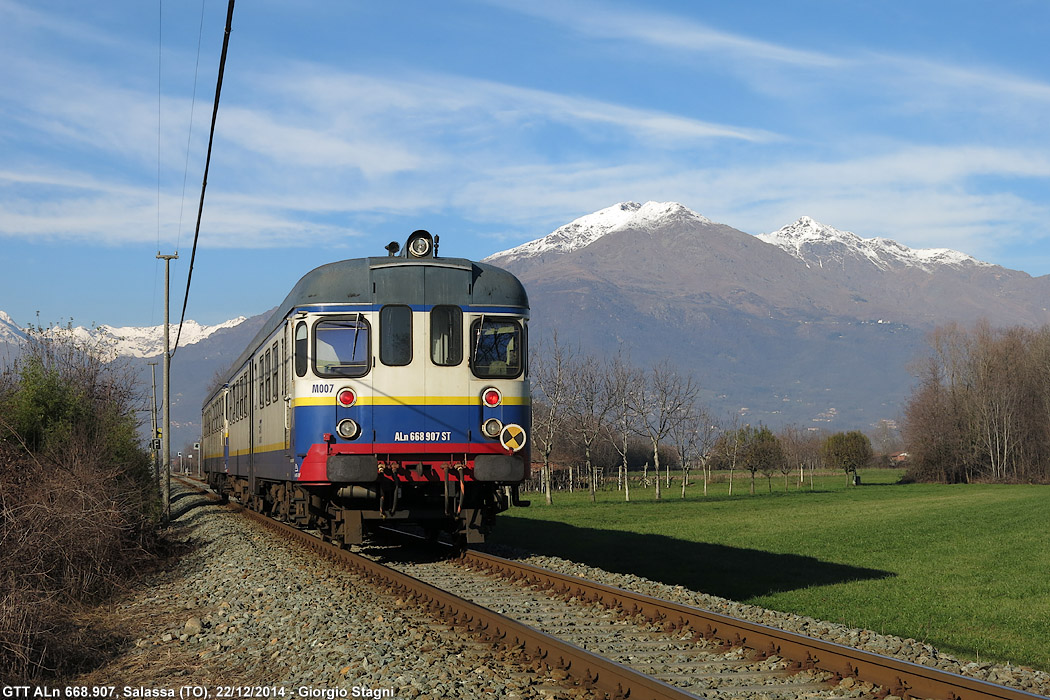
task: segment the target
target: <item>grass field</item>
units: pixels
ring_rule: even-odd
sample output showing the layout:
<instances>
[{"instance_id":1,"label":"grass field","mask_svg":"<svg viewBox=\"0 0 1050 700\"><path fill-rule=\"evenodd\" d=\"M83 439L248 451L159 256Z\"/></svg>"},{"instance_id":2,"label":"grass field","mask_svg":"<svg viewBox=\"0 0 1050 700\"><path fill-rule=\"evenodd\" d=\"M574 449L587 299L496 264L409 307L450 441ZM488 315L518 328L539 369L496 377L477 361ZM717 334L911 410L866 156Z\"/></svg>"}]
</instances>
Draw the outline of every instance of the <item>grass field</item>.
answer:
<instances>
[{"instance_id":1,"label":"grass field","mask_svg":"<svg viewBox=\"0 0 1050 700\"><path fill-rule=\"evenodd\" d=\"M748 496L748 483L738 475L731 498L724 483L713 485L705 498L699 485L692 485L683 501L679 481L664 492L664 500L655 502L653 490L632 487L630 504L615 489L601 492L595 505L586 493L556 493L553 507L545 505L541 494L526 494L533 506L504 513L491 539L582 562L616 572L630 573L740 601L925 641L960 658L1012 663L1050 670L1050 487L1023 485L897 485L898 470L862 471L863 486L847 488L843 473L816 478L813 489L784 491L784 479L774 479L771 494L764 479L758 481L756 496Z\"/></svg>"}]
</instances>

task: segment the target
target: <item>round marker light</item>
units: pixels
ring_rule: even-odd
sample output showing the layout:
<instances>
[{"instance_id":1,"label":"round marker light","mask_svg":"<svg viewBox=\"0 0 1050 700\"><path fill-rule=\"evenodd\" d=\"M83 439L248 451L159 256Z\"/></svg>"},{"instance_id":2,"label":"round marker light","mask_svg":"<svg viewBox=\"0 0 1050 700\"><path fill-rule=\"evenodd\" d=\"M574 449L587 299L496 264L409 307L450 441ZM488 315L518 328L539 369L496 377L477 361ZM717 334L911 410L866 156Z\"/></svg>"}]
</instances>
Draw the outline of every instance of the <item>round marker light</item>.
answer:
<instances>
[{"instance_id":1,"label":"round marker light","mask_svg":"<svg viewBox=\"0 0 1050 700\"><path fill-rule=\"evenodd\" d=\"M504 428L500 420L492 418L484 422L482 426L483 433L488 437L495 438L499 436L503 429Z\"/></svg>"},{"instance_id":2,"label":"round marker light","mask_svg":"<svg viewBox=\"0 0 1050 700\"><path fill-rule=\"evenodd\" d=\"M337 395L337 400L340 405L344 407L349 407L355 404L357 397L354 391L348 388L342 388Z\"/></svg>"},{"instance_id":3,"label":"round marker light","mask_svg":"<svg viewBox=\"0 0 1050 700\"><path fill-rule=\"evenodd\" d=\"M348 419L344 419L337 424L336 430L340 437L349 440L354 439L360 435L360 427L355 421Z\"/></svg>"},{"instance_id":4,"label":"round marker light","mask_svg":"<svg viewBox=\"0 0 1050 700\"><path fill-rule=\"evenodd\" d=\"M488 407L496 407L500 405L502 401L502 395L500 391L493 387L488 387L482 393L482 399L484 404Z\"/></svg>"}]
</instances>

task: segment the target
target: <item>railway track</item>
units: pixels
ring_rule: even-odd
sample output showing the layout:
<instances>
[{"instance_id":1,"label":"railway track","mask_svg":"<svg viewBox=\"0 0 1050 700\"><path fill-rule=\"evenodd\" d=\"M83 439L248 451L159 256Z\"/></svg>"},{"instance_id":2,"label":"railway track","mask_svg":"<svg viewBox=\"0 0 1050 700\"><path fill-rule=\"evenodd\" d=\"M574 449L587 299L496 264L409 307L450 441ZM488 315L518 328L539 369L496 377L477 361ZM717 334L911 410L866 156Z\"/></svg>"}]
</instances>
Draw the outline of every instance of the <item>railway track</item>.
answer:
<instances>
[{"instance_id":1,"label":"railway track","mask_svg":"<svg viewBox=\"0 0 1050 700\"><path fill-rule=\"evenodd\" d=\"M516 649L538 668L560 673L579 687L610 698L784 698L859 697L942 698L946 700L1024 700L1042 696L815 639L704 610L638 594L472 550L453 560L399 556L399 549L376 548L369 557L338 548L314 536L246 509L241 510L248 516L327 559L365 574L379 586L432 611L437 617L507 649Z\"/></svg>"}]
</instances>

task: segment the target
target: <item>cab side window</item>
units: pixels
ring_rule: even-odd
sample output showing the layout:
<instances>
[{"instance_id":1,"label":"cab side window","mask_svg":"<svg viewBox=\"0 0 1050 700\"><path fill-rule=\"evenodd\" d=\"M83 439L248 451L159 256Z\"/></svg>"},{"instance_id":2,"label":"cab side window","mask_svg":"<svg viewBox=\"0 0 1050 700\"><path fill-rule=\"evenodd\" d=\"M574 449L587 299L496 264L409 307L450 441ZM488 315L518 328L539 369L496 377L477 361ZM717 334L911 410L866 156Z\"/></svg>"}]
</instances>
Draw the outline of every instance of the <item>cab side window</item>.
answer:
<instances>
[{"instance_id":1,"label":"cab side window","mask_svg":"<svg viewBox=\"0 0 1050 700\"><path fill-rule=\"evenodd\" d=\"M459 365L462 361L462 309L457 306L440 305L433 308L430 315L430 337L431 359L434 364L442 366L452 366Z\"/></svg>"},{"instance_id":2,"label":"cab side window","mask_svg":"<svg viewBox=\"0 0 1050 700\"><path fill-rule=\"evenodd\" d=\"M412 360L412 312L410 307L402 305L389 305L381 307L379 322L379 354L380 360L384 365L395 366L401 366L410 364Z\"/></svg>"},{"instance_id":3,"label":"cab side window","mask_svg":"<svg viewBox=\"0 0 1050 700\"><path fill-rule=\"evenodd\" d=\"M305 377L308 367L308 331L306 322L299 322L296 327L294 341L294 356L295 372L297 377Z\"/></svg>"},{"instance_id":4,"label":"cab side window","mask_svg":"<svg viewBox=\"0 0 1050 700\"><path fill-rule=\"evenodd\" d=\"M472 346L471 368L476 377L483 378L516 378L522 374L525 354L523 344L524 336L521 325L514 319L486 318L475 322L472 326L471 338Z\"/></svg>"},{"instance_id":5,"label":"cab side window","mask_svg":"<svg viewBox=\"0 0 1050 700\"><path fill-rule=\"evenodd\" d=\"M368 322L358 317L352 318L331 318L318 321L314 327L315 353L315 369L318 375L324 377L361 377L368 373L370 366L370 331Z\"/></svg>"}]
</instances>

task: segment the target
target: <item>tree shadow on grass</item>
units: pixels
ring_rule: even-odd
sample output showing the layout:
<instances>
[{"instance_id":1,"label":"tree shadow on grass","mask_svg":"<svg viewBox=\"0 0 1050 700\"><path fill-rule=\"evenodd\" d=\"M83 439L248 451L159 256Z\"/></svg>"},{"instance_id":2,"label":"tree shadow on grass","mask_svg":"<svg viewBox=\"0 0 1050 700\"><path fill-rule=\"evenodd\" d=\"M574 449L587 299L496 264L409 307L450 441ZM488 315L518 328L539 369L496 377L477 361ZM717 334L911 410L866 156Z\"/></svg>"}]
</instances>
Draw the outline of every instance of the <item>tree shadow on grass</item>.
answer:
<instances>
[{"instance_id":1,"label":"tree shadow on grass","mask_svg":"<svg viewBox=\"0 0 1050 700\"><path fill-rule=\"evenodd\" d=\"M781 554L709 543L684 541L665 536L583 528L562 523L517 519L503 519L490 542L510 545L538 555L556 556L612 572L642 576L652 580L738 601L794 589L895 576L892 572L821 561L815 558L790 554Z\"/></svg>"}]
</instances>

